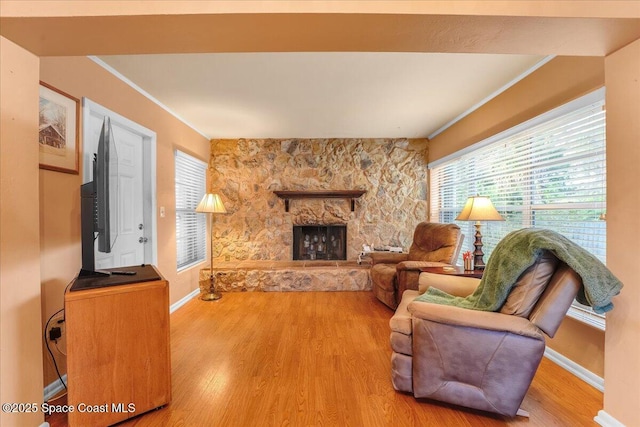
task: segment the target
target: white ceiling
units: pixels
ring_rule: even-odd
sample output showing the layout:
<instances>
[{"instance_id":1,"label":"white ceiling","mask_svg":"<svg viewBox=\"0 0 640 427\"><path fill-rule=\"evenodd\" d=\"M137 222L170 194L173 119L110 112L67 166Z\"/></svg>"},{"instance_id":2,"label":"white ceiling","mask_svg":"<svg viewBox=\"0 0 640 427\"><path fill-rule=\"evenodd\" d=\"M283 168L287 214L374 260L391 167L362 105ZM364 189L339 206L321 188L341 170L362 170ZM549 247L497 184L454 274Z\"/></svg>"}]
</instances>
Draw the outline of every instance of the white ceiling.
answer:
<instances>
[{"instance_id":1,"label":"white ceiling","mask_svg":"<svg viewBox=\"0 0 640 427\"><path fill-rule=\"evenodd\" d=\"M349 137L354 138L431 137L461 116L476 108L548 60L547 57L527 55L425 53L232 53L99 56L95 60L147 94L207 138L316 138Z\"/></svg>"}]
</instances>

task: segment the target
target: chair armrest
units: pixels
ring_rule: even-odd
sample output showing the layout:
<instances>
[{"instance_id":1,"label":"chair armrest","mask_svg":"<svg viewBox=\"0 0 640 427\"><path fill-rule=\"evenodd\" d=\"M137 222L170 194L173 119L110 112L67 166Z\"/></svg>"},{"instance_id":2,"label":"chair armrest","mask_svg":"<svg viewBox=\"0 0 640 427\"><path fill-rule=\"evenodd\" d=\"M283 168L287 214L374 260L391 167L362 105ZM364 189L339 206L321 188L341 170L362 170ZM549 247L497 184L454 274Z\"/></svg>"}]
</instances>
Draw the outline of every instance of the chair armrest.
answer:
<instances>
[{"instance_id":1,"label":"chair armrest","mask_svg":"<svg viewBox=\"0 0 640 427\"><path fill-rule=\"evenodd\" d=\"M373 252L366 254L372 259L372 265L383 263L394 264L404 261L408 259L408 254L404 253L384 252Z\"/></svg>"},{"instance_id":2,"label":"chair armrest","mask_svg":"<svg viewBox=\"0 0 640 427\"><path fill-rule=\"evenodd\" d=\"M480 279L469 277L424 272L420 274L418 290L422 293L426 292L429 287L434 287L454 296L466 297L472 294L478 286Z\"/></svg>"},{"instance_id":3,"label":"chair armrest","mask_svg":"<svg viewBox=\"0 0 640 427\"><path fill-rule=\"evenodd\" d=\"M541 331L526 318L494 312L482 311L461 308L453 306L443 305L418 301L413 301L408 306L408 311L412 314L412 318L426 320L439 323L465 327L497 331L502 331L524 336L540 339L544 341L544 337Z\"/></svg>"},{"instance_id":4,"label":"chair armrest","mask_svg":"<svg viewBox=\"0 0 640 427\"><path fill-rule=\"evenodd\" d=\"M443 267L451 265L443 262L421 261L403 261L398 263L396 267L397 270L420 270L421 268L434 267Z\"/></svg>"},{"instance_id":5,"label":"chair armrest","mask_svg":"<svg viewBox=\"0 0 640 427\"><path fill-rule=\"evenodd\" d=\"M419 290L419 280L421 273L421 268L430 267L442 267L449 266L450 264L432 261L404 261L396 264L397 278L397 289L400 296L406 289Z\"/></svg>"}]
</instances>

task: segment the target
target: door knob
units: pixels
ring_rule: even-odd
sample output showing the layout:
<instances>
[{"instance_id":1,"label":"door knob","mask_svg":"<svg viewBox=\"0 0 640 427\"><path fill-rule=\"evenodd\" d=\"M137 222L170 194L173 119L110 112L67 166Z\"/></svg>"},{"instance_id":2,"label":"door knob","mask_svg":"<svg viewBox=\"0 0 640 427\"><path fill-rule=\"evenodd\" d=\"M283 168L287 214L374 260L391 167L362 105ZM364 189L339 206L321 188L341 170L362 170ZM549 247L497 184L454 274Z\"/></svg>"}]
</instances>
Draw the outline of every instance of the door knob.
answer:
<instances>
[{"instance_id":1,"label":"door knob","mask_svg":"<svg viewBox=\"0 0 640 427\"><path fill-rule=\"evenodd\" d=\"M138 225L138 229L141 230L145 227L144 226L142 223Z\"/></svg>"},{"instance_id":2,"label":"door knob","mask_svg":"<svg viewBox=\"0 0 640 427\"><path fill-rule=\"evenodd\" d=\"M148 238L144 237L140 237L139 239L139 243L146 243L148 240Z\"/></svg>"}]
</instances>

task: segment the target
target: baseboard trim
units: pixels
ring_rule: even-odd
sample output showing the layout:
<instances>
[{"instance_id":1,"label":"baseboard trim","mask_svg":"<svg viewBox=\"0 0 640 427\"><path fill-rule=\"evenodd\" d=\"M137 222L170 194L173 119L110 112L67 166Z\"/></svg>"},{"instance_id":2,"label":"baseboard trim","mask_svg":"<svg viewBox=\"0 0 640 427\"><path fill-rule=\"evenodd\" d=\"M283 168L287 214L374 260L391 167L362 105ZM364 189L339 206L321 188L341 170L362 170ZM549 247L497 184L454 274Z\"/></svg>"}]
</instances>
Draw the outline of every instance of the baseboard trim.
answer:
<instances>
[{"instance_id":1,"label":"baseboard trim","mask_svg":"<svg viewBox=\"0 0 640 427\"><path fill-rule=\"evenodd\" d=\"M64 384L68 383L67 382L67 374L63 374L62 379L58 379L48 385L44 389L44 402L46 402L65 389Z\"/></svg>"},{"instance_id":2,"label":"baseboard trim","mask_svg":"<svg viewBox=\"0 0 640 427\"><path fill-rule=\"evenodd\" d=\"M174 312L185 304L189 301L200 294L200 290L199 288L194 290L181 299L170 306L170 313Z\"/></svg>"},{"instance_id":3,"label":"baseboard trim","mask_svg":"<svg viewBox=\"0 0 640 427\"><path fill-rule=\"evenodd\" d=\"M595 422L604 427L626 427L613 417L603 410L600 410L597 415L594 419Z\"/></svg>"},{"instance_id":4,"label":"baseboard trim","mask_svg":"<svg viewBox=\"0 0 640 427\"><path fill-rule=\"evenodd\" d=\"M554 350L548 347L546 347L544 354L547 358L595 388L604 393L604 379L583 367Z\"/></svg>"}]
</instances>

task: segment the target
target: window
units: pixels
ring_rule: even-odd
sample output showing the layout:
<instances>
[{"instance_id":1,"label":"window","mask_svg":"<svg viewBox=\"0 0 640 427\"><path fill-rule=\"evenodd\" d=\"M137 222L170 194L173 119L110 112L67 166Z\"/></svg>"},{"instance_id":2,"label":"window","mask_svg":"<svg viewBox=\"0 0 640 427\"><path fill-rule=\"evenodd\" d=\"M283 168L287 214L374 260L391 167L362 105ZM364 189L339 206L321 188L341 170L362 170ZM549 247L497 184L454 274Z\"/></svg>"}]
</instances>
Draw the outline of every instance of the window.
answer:
<instances>
[{"instance_id":1,"label":"window","mask_svg":"<svg viewBox=\"0 0 640 427\"><path fill-rule=\"evenodd\" d=\"M490 197L496 208L504 218L505 222L487 222L482 227L485 262L497 243L510 231L528 227L551 229L564 235L589 251L602 261L606 263L606 223L603 219L606 209L606 182L604 89L601 89L443 159L430 164L430 217L433 222L454 222L468 196L477 194ZM604 325L603 318L575 302L570 314L596 326ZM465 250L473 250L473 222L457 222L465 234Z\"/></svg>"},{"instance_id":2,"label":"window","mask_svg":"<svg viewBox=\"0 0 640 427\"><path fill-rule=\"evenodd\" d=\"M205 215L196 213L195 209L205 193L206 174L207 164L182 152L175 150L175 187L176 211L177 270L180 271L197 263L204 261L206 256L206 220Z\"/></svg>"}]
</instances>

